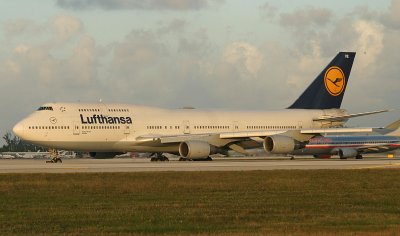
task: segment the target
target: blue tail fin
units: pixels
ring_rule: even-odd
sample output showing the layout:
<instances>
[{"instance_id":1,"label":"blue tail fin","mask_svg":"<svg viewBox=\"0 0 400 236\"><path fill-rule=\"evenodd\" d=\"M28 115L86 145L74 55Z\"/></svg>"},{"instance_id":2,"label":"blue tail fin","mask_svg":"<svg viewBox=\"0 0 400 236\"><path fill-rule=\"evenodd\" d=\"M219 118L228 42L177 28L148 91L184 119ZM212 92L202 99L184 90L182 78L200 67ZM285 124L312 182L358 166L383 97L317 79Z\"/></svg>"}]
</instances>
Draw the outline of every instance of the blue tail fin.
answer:
<instances>
[{"instance_id":1,"label":"blue tail fin","mask_svg":"<svg viewBox=\"0 0 400 236\"><path fill-rule=\"evenodd\" d=\"M349 79L350 73L356 53L354 52L340 52L317 77L302 94L288 109L325 109L340 108L342 101Z\"/></svg>"}]
</instances>

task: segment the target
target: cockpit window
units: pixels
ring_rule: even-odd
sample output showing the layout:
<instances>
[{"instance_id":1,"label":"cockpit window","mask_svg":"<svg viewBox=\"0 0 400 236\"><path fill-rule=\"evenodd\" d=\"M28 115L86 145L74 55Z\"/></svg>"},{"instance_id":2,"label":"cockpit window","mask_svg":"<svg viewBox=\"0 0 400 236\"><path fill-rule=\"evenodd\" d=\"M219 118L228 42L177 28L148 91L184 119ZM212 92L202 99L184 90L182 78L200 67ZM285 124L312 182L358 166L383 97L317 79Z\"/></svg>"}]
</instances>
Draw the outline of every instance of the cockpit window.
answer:
<instances>
[{"instance_id":1,"label":"cockpit window","mask_svg":"<svg viewBox=\"0 0 400 236\"><path fill-rule=\"evenodd\" d=\"M41 107L40 107L36 110L40 111L45 110L49 110L53 111L53 108L48 106L43 106Z\"/></svg>"}]
</instances>

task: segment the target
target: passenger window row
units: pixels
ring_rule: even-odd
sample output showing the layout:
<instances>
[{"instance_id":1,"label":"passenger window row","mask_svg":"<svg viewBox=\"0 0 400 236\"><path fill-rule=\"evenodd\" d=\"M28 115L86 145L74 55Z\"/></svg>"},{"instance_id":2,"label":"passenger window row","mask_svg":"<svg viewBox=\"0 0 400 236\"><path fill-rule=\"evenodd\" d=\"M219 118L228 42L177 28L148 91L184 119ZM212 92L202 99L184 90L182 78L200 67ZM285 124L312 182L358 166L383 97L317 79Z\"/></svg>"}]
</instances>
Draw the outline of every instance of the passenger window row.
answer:
<instances>
[{"instance_id":1,"label":"passenger window row","mask_svg":"<svg viewBox=\"0 0 400 236\"><path fill-rule=\"evenodd\" d=\"M100 109L78 109L79 112L100 112Z\"/></svg>"},{"instance_id":2,"label":"passenger window row","mask_svg":"<svg viewBox=\"0 0 400 236\"><path fill-rule=\"evenodd\" d=\"M227 130L231 127L229 126L194 126L194 129L227 129Z\"/></svg>"},{"instance_id":3,"label":"passenger window row","mask_svg":"<svg viewBox=\"0 0 400 236\"><path fill-rule=\"evenodd\" d=\"M247 126L247 129L296 129L296 126ZM222 130L220 129L227 130L228 130L232 127L230 126L193 126L194 129L217 129ZM147 129L164 129L168 129L168 126L159 126L147 126ZM175 126L175 129L179 129L179 126ZM171 130L172 128L173 130L173 126L169 126ZM238 129L238 127L235 128ZM188 126L187 128L189 128Z\"/></svg>"},{"instance_id":4,"label":"passenger window row","mask_svg":"<svg viewBox=\"0 0 400 236\"><path fill-rule=\"evenodd\" d=\"M247 126L247 129L296 129L296 126Z\"/></svg>"},{"instance_id":5,"label":"passenger window row","mask_svg":"<svg viewBox=\"0 0 400 236\"><path fill-rule=\"evenodd\" d=\"M159 129L157 130L162 129L168 129L168 126L147 126L147 129ZM169 129L180 129L180 126L169 126Z\"/></svg>"},{"instance_id":6,"label":"passenger window row","mask_svg":"<svg viewBox=\"0 0 400 236\"><path fill-rule=\"evenodd\" d=\"M386 142L380 141L373 141L369 142L365 141L358 141L354 142L333 142L333 144L372 144L370 143L377 144L384 143Z\"/></svg>"},{"instance_id":7,"label":"passenger window row","mask_svg":"<svg viewBox=\"0 0 400 236\"><path fill-rule=\"evenodd\" d=\"M109 112L129 112L129 109L108 109Z\"/></svg>"},{"instance_id":8,"label":"passenger window row","mask_svg":"<svg viewBox=\"0 0 400 236\"><path fill-rule=\"evenodd\" d=\"M228 129L231 127L229 126L195 126L192 128L197 129ZM147 126L147 129L168 129L168 126ZM180 126L169 126L169 129L180 129ZM188 129L191 127L187 127Z\"/></svg>"},{"instance_id":9,"label":"passenger window row","mask_svg":"<svg viewBox=\"0 0 400 236\"><path fill-rule=\"evenodd\" d=\"M84 130L93 129L121 129L121 127L119 126L82 126L83 131Z\"/></svg>"},{"instance_id":10,"label":"passenger window row","mask_svg":"<svg viewBox=\"0 0 400 236\"><path fill-rule=\"evenodd\" d=\"M38 130L36 129L47 130L54 129L63 130L70 129L70 127L68 126L29 126L29 129L34 129Z\"/></svg>"},{"instance_id":11,"label":"passenger window row","mask_svg":"<svg viewBox=\"0 0 400 236\"><path fill-rule=\"evenodd\" d=\"M37 130L54 130L52 129L61 130L66 130L70 129L70 126L30 126L27 128ZM82 126L82 129L121 129L121 127L119 126ZM79 128L79 126L75 127L78 128Z\"/></svg>"}]
</instances>

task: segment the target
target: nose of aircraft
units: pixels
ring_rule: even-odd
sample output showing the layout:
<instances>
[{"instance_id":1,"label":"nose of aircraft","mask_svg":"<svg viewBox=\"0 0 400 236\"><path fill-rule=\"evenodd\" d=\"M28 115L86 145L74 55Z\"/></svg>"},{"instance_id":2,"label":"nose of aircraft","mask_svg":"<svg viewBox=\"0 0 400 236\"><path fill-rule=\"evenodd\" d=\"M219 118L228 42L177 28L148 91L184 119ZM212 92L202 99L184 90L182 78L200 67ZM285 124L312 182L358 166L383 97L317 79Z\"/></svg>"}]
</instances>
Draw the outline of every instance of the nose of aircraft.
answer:
<instances>
[{"instance_id":1,"label":"nose of aircraft","mask_svg":"<svg viewBox=\"0 0 400 236\"><path fill-rule=\"evenodd\" d=\"M24 124L23 126L22 122L20 122L16 124L13 128L13 133L17 136L21 138L23 137L24 129Z\"/></svg>"}]
</instances>

